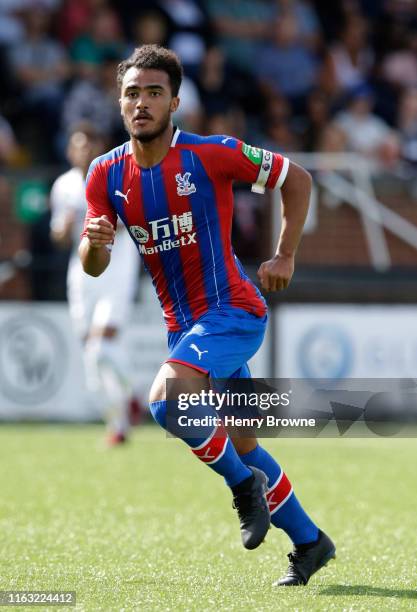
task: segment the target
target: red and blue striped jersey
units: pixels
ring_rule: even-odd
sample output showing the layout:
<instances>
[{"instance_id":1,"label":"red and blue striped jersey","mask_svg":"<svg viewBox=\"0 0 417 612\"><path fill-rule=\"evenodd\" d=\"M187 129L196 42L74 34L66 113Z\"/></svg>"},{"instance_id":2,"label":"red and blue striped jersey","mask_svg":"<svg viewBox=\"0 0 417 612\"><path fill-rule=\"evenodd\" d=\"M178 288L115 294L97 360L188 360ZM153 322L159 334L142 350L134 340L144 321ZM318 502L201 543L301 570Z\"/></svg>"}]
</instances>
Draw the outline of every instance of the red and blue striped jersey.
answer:
<instances>
[{"instance_id":1,"label":"red and blue striped jersey","mask_svg":"<svg viewBox=\"0 0 417 612\"><path fill-rule=\"evenodd\" d=\"M249 146L234 138L225 136L203 137L176 129L168 154L159 164L149 168L141 168L135 161L129 141L93 161L88 174L86 191L88 207L85 226L90 218L107 215L116 228L118 216L126 226L139 251L150 274L163 310L168 330L175 331L187 329L210 309L231 306L262 316L266 313L265 301L256 287L247 276L233 251L231 240L233 205L232 184L234 180L253 183L256 191L282 184L288 168L288 160L280 155Z\"/></svg>"}]
</instances>

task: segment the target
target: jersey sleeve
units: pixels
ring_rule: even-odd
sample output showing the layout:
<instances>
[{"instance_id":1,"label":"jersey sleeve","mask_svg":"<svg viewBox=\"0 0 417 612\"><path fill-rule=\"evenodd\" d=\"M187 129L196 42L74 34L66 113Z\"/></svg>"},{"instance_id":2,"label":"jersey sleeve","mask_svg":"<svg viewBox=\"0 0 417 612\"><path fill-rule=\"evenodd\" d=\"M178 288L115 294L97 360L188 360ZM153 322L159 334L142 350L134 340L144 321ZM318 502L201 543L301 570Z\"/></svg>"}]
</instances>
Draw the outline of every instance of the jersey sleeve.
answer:
<instances>
[{"instance_id":1,"label":"jersey sleeve","mask_svg":"<svg viewBox=\"0 0 417 612\"><path fill-rule=\"evenodd\" d=\"M107 179L105 167L101 162L94 161L91 165L87 175L86 184L86 192L87 210L85 218L83 231L81 237L86 236L86 227L90 219L106 215L113 226L115 230L117 226L117 214L110 202L107 191Z\"/></svg>"},{"instance_id":2,"label":"jersey sleeve","mask_svg":"<svg viewBox=\"0 0 417 612\"><path fill-rule=\"evenodd\" d=\"M243 182L252 183L252 191L256 193L264 193L266 188L270 189L281 188L286 178L289 166L289 160L280 154L246 144L238 139L230 137L221 137L214 147L210 166L218 173L231 180L237 180Z\"/></svg>"}]
</instances>

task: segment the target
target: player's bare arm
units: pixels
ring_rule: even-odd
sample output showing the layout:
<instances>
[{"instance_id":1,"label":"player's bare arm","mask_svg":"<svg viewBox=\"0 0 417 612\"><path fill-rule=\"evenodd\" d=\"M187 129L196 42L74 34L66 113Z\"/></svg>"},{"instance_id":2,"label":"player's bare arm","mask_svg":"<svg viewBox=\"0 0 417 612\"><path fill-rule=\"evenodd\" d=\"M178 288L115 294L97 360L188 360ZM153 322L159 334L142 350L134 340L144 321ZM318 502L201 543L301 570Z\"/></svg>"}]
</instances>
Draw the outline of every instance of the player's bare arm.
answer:
<instances>
[{"instance_id":1,"label":"player's bare arm","mask_svg":"<svg viewBox=\"0 0 417 612\"><path fill-rule=\"evenodd\" d=\"M267 291L279 291L288 287L294 272L294 260L296 251L301 238L302 231L308 210L312 181L311 175L301 167L290 161L287 177L281 189L282 201L282 223L281 232L275 255L269 260L262 263L258 271L258 276L261 282L261 287Z\"/></svg>"},{"instance_id":2,"label":"player's bare arm","mask_svg":"<svg viewBox=\"0 0 417 612\"><path fill-rule=\"evenodd\" d=\"M88 223L85 230L86 235L82 239L79 249L79 255L85 272L92 276L98 276L104 272L110 261L110 253L107 246L113 243L115 232L113 225L104 214L100 217L96 218L91 218Z\"/></svg>"}]
</instances>

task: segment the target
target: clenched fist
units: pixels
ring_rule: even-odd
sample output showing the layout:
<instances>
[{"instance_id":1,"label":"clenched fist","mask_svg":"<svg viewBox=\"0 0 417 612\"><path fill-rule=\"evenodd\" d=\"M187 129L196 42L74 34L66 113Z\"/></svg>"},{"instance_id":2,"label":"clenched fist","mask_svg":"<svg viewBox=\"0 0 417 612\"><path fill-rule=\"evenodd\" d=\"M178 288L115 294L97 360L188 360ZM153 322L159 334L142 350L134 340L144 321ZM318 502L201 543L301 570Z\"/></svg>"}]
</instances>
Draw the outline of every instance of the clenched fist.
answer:
<instances>
[{"instance_id":1,"label":"clenched fist","mask_svg":"<svg viewBox=\"0 0 417 612\"><path fill-rule=\"evenodd\" d=\"M267 291L279 291L288 287L294 272L294 256L276 255L271 259L261 264L257 273L261 283L262 288Z\"/></svg>"},{"instance_id":2,"label":"clenched fist","mask_svg":"<svg viewBox=\"0 0 417 612\"><path fill-rule=\"evenodd\" d=\"M97 248L113 243L115 232L114 228L107 216L103 215L100 217L90 219L86 227L86 234L90 244L92 247Z\"/></svg>"}]
</instances>

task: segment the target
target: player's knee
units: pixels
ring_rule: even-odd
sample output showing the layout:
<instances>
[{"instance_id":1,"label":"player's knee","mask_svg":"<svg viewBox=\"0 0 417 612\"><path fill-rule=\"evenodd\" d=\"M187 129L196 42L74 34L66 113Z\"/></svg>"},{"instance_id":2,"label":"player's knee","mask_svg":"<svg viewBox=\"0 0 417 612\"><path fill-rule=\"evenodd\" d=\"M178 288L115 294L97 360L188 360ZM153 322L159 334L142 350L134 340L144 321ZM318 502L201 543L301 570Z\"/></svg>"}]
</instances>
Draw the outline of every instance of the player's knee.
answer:
<instances>
[{"instance_id":1,"label":"player's knee","mask_svg":"<svg viewBox=\"0 0 417 612\"><path fill-rule=\"evenodd\" d=\"M181 389L176 387L177 390L186 391L197 391L208 383L208 377L204 374L190 367L174 362L166 362L161 367L151 387L149 398L150 403L157 401L167 400L167 381L171 379L182 380Z\"/></svg>"},{"instance_id":2,"label":"player's knee","mask_svg":"<svg viewBox=\"0 0 417 612\"><path fill-rule=\"evenodd\" d=\"M161 372L162 368L161 369L155 378L152 384L149 395L149 403L157 402L162 401L166 399L166 379Z\"/></svg>"}]
</instances>

